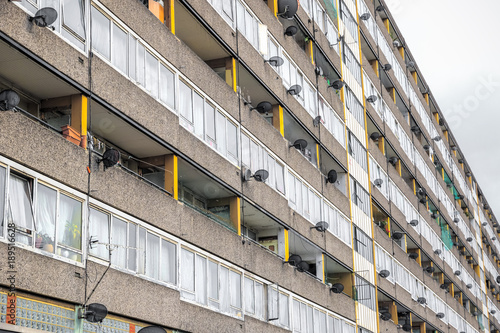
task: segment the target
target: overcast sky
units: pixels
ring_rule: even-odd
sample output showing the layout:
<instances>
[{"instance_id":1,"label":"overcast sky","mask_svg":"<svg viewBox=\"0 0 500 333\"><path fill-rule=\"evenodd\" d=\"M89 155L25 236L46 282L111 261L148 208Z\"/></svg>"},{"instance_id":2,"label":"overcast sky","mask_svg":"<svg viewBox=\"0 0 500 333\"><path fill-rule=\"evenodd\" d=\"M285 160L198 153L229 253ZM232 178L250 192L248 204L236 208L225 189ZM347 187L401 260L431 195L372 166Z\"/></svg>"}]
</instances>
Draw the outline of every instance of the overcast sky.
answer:
<instances>
[{"instance_id":1,"label":"overcast sky","mask_svg":"<svg viewBox=\"0 0 500 333\"><path fill-rule=\"evenodd\" d=\"M496 216L500 220L500 47L498 13L500 13L500 0L385 0L428 85L448 123L477 180Z\"/></svg>"}]
</instances>

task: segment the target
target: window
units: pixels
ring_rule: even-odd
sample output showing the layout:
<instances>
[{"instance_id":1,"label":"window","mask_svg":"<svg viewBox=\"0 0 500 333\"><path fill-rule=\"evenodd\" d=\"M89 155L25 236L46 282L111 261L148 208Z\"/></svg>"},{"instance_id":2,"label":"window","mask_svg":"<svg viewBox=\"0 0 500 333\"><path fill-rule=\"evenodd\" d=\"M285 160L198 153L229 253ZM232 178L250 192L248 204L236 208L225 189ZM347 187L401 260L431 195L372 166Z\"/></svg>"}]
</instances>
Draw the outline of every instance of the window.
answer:
<instances>
[{"instance_id":1,"label":"window","mask_svg":"<svg viewBox=\"0 0 500 333\"><path fill-rule=\"evenodd\" d=\"M146 90L151 93L151 94L156 100L158 97L158 92L159 82L158 73L159 71L158 66L159 62L157 58L150 53L151 52L146 51L146 69L145 76L146 74L145 86Z\"/></svg>"},{"instance_id":2,"label":"window","mask_svg":"<svg viewBox=\"0 0 500 333\"><path fill-rule=\"evenodd\" d=\"M110 55L111 53L110 49L111 41L111 37L110 26L111 22L104 14L94 7L92 5L92 47L108 60L110 59Z\"/></svg>"},{"instance_id":3,"label":"window","mask_svg":"<svg viewBox=\"0 0 500 333\"><path fill-rule=\"evenodd\" d=\"M127 33L118 26L113 23L112 34L112 47L111 60L112 64L118 68L122 73L127 74L127 66L128 60L127 62L128 46L128 37Z\"/></svg>"},{"instance_id":4,"label":"window","mask_svg":"<svg viewBox=\"0 0 500 333\"><path fill-rule=\"evenodd\" d=\"M366 215L370 216L370 199L369 195L362 187L358 182L351 177L350 180L351 199L353 203L361 209Z\"/></svg>"},{"instance_id":5,"label":"window","mask_svg":"<svg viewBox=\"0 0 500 333\"><path fill-rule=\"evenodd\" d=\"M22 243L26 245L32 245L33 229L33 222L34 218L33 213L32 198L33 188L33 180L22 176L11 173L9 179L10 184L9 187L9 194L8 209L9 207L8 221L15 224L15 236L16 242Z\"/></svg>"},{"instance_id":6,"label":"window","mask_svg":"<svg viewBox=\"0 0 500 333\"><path fill-rule=\"evenodd\" d=\"M263 283L257 281L247 277L246 276L244 281L245 287L245 313L251 315L259 319L264 320L264 287Z\"/></svg>"},{"instance_id":7,"label":"window","mask_svg":"<svg viewBox=\"0 0 500 333\"><path fill-rule=\"evenodd\" d=\"M159 96L161 101L173 109L175 106L175 76L164 64L160 64L160 87Z\"/></svg>"},{"instance_id":8,"label":"window","mask_svg":"<svg viewBox=\"0 0 500 333\"><path fill-rule=\"evenodd\" d=\"M82 202L72 197L61 193L60 195L59 210L59 217L57 226L58 230L58 254L69 258L73 260L81 261L82 240L82 236L81 232L82 228Z\"/></svg>"},{"instance_id":9,"label":"window","mask_svg":"<svg viewBox=\"0 0 500 333\"><path fill-rule=\"evenodd\" d=\"M90 217L89 236L91 239L91 241L96 241L100 243L93 244L89 250L90 254L101 258L109 261L109 246L105 245L110 243L110 236L109 232L110 228L110 215L94 208L90 208Z\"/></svg>"},{"instance_id":10,"label":"window","mask_svg":"<svg viewBox=\"0 0 500 333\"><path fill-rule=\"evenodd\" d=\"M54 254L56 229L57 195L57 190L43 184L39 183L37 185L37 212L36 217L37 237L35 243L35 247ZM2 186L0 180L0 186Z\"/></svg>"},{"instance_id":11,"label":"window","mask_svg":"<svg viewBox=\"0 0 500 333\"><path fill-rule=\"evenodd\" d=\"M362 231L356 226L353 227L354 233L354 250L357 252L371 263L373 263L373 240Z\"/></svg>"},{"instance_id":12,"label":"window","mask_svg":"<svg viewBox=\"0 0 500 333\"><path fill-rule=\"evenodd\" d=\"M376 302L375 287L366 280L362 278L358 275L355 275L355 281L356 299L359 303L364 305L371 309L371 310L376 311Z\"/></svg>"},{"instance_id":13,"label":"window","mask_svg":"<svg viewBox=\"0 0 500 333\"><path fill-rule=\"evenodd\" d=\"M354 159L363 169L363 170L368 171L367 158L367 154L366 150L352 132L348 131L348 149L349 153Z\"/></svg>"},{"instance_id":14,"label":"window","mask_svg":"<svg viewBox=\"0 0 500 333\"><path fill-rule=\"evenodd\" d=\"M345 103L348 110L362 127L365 128L364 111L363 105L361 103L354 94L348 87L345 87L344 92L345 90Z\"/></svg>"},{"instance_id":15,"label":"window","mask_svg":"<svg viewBox=\"0 0 500 333\"><path fill-rule=\"evenodd\" d=\"M84 7L85 0L62 0L62 13L63 25L64 29L62 31L63 36L67 38L78 47L82 50L86 49L84 45L85 41L85 5Z\"/></svg>"},{"instance_id":16,"label":"window","mask_svg":"<svg viewBox=\"0 0 500 333\"><path fill-rule=\"evenodd\" d=\"M0 237L3 236L4 223L5 213L5 194L6 174L6 168L2 166L0 166ZM52 244L54 240L54 238L53 237L52 240Z\"/></svg>"},{"instance_id":17,"label":"window","mask_svg":"<svg viewBox=\"0 0 500 333\"><path fill-rule=\"evenodd\" d=\"M117 217L113 216L112 221L112 228L111 239L110 241L113 246L112 254L111 259L112 264L126 269L127 257L127 222Z\"/></svg>"},{"instance_id":18,"label":"window","mask_svg":"<svg viewBox=\"0 0 500 333\"><path fill-rule=\"evenodd\" d=\"M283 327L289 327L289 299L288 295L278 291L277 289L271 286L268 286L268 320Z\"/></svg>"}]
</instances>

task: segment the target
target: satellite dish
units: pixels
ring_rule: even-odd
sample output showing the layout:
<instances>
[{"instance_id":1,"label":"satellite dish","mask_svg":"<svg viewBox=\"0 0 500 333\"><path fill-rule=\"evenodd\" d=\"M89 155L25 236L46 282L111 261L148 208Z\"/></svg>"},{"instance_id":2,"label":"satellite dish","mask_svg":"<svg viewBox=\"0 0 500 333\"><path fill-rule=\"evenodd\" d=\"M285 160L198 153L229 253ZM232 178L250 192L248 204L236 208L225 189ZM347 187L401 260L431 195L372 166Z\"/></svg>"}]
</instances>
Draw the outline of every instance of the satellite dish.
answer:
<instances>
[{"instance_id":1,"label":"satellite dish","mask_svg":"<svg viewBox=\"0 0 500 333\"><path fill-rule=\"evenodd\" d=\"M294 148L302 150L306 148L308 144L306 140L302 139L297 139L293 144L288 147L294 147Z\"/></svg>"},{"instance_id":2,"label":"satellite dish","mask_svg":"<svg viewBox=\"0 0 500 333\"><path fill-rule=\"evenodd\" d=\"M242 179L245 183L245 181L249 181L252 175L251 174L251 170L246 168L242 170Z\"/></svg>"},{"instance_id":3,"label":"satellite dish","mask_svg":"<svg viewBox=\"0 0 500 333\"><path fill-rule=\"evenodd\" d=\"M318 67L315 67L315 71L316 75L321 76L323 76L324 73L322 68L320 66L316 66Z\"/></svg>"},{"instance_id":4,"label":"satellite dish","mask_svg":"<svg viewBox=\"0 0 500 333\"><path fill-rule=\"evenodd\" d=\"M332 169L332 170L329 171L326 178L326 183L332 183L332 184L336 182L338 177L338 176L336 171Z\"/></svg>"},{"instance_id":5,"label":"satellite dish","mask_svg":"<svg viewBox=\"0 0 500 333\"><path fill-rule=\"evenodd\" d=\"M292 85L287 91L287 93L293 96L300 94L301 90L302 92L302 87L299 85Z\"/></svg>"},{"instance_id":6,"label":"satellite dish","mask_svg":"<svg viewBox=\"0 0 500 333\"><path fill-rule=\"evenodd\" d=\"M483 222L482 225L482 226L486 226L488 223L487 222Z\"/></svg>"},{"instance_id":7,"label":"satellite dish","mask_svg":"<svg viewBox=\"0 0 500 333\"><path fill-rule=\"evenodd\" d=\"M431 215L432 220L433 219L436 219L438 217L437 213L433 212Z\"/></svg>"},{"instance_id":8,"label":"satellite dish","mask_svg":"<svg viewBox=\"0 0 500 333\"><path fill-rule=\"evenodd\" d=\"M462 273L461 272L460 270L456 270L455 272L454 270L454 274L458 276Z\"/></svg>"},{"instance_id":9,"label":"satellite dish","mask_svg":"<svg viewBox=\"0 0 500 333\"><path fill-rule=\"evenodd\" d=\"M453 222L458 223L460 221L458 217L455 217L453 220Z\"/></svg>"},{"instance_id":10,"label":"satellite dish","mask_svg":"<svg viewBox=\"0 0 500 333\"><path fill-rule=\"evenodd\" d=\"M46 27L52 25L56 20L58 16L58 15L57 11L53 8L49 7L45 7L43 8L42 8L36 12L34 17L29 17L29 21L40 27Z\"/></svg>"},{"instance_id":11,"label":"satellite dish","mask_svg":"<svg viewBox=\"0 0 500 333\"><path fill-rule=\"evenodd\" d=\"M380 317L383 321L387 321L391 319L392 317L392 315L388 312L382 312L381 314L380 312Z\"/></svg>"},{"instance_id":12,"label":"satellite dish","mask_svg":"<svg viewBox=\"0 0 500 333\"><path fill-rule=\"evenodd\" d=\"M376 179L375 178L374 183L375 186L380 188L382 186L383 182L383 180L381 179Z\"/></svg>"},{"instance_id":13,"label":"satellite dish","mask_svg":"<svg viewBox=\"0 0 500 333\"><path fill-rule=\"evenodd\" d=\"M267 170L261 169L262 170L257 170L252 177L257 181L260 182L265 182L267 179L269 175L269 173Z\"/></svg>"},{"instance_id":14,"label":"satellite dish","mask_svg":"<svg viewBox=\"0 0 500 333\"><path fill-rule=\"evenodd\" d=\"M328 87L331 87L336 90L340 90L345 84L346 83L341 80L336 80Z\"/></svg>"},{"instance_id":15,"label":"satellite dish","mask_svg":"<svg viewBox=\"0 0 500 333\"><path fill-rule=\"evenodd\" d=\"M379 139L382 135L378 132L374 132L370 134L370 138L374 141L378 141Z\"/></svg>"},{"instance_id":16,"label":"satellite dish","mask_svg":"<svg viewBox=\"0 0 500 333\"><path fill-rule=\"evenodd\" d=\"M11 110L19 104L20 100L20 98L18 94L14 91L10 89L7 89L0 92L0 110L3 111Z\"/></svg>"},{"instance_id":17,"label":"satellite dish","mask_svg":"<svg viewBox=\"0 0 500 333\"><path fill-rule=\"evenodd\" d=\"M402 327L402 330L407 332L411 332L412 328L413 327L409 324L405 323Z\"/></svg>"},{"instance_id":18,"label":"satellite dish","mask_svg":"<svg viewBox=\"0 0 500 333\"><path fill-rule=\"evenodd\" d=\"M441 249L437 249L433 252L437 255L440 255L442 253Z\"/></svg>"},{"instance_id":19,"label":"satellite dish","mask_svg":"<svg viewBox=\"0 0 500 333\"><path fill-rule=\"evenodd\" d=\"M432 274L435 270L435 268L431 266L429 266L424 269L425 271L426 272L430 274Z\"/></svg>"},{"instance_id":20,"label":"satellite dish","mask_svg":"<svg viewBox=\"0 0 500 333\"><path fill-rule=\"evenodd\" d=\"M409 67L415 69L416 64L415 63L414 61L409 61L407 65ZM442 121L440 118L440 124L442 127Z\"/></svg>"},{"instance_id":21,"label":"satellite dish","mask_svg":"<svg viewBox=\"0 0 500 333\"><path fill-rule=\"evenodd\" d=\"M86 310L83 315L83 318L92 323L97 323L102 322L105 317L107 316L108 312L107 308L103 304L97 303L93 303L86 306Z\"/></svg>"},{"instance_id":22,"label":"satellite dish","mask_svg":"<svg viewBox=\"0 0 500 333\"><path fill-rule=\"evenodd\" d=\"M342 291L344 290L344 285L340 283L336 283L330 288L331 292L338 294L343 292Z\"/></svg>"},{"instance_id":23,"label":"satellite dish","mask_svg":"<svg viewBox=\"0 0 500 333\"><path fill-rule=\"evenodd\" d=\"M415 219L413 221L412 219L409 223L411 226L416 227L418 225L419 221Z\"/></svg>"},{"instance_id":24,"label":"satellite dish","mask_svg":"<svg viewBox=\"0 0 500 333\"><path fill-rule=\"evenodd\" d=\"M288 261L283 262L286 263L288 263L293 266L297 266L302 260L300 256L295 254L291 254L293 255L290 255Z\"/></svg>"},{"instance_id":25,"label":"satellite dish","mask_svg":"<svg viewBox=\"0 0 500 333\"><path fill-rule=\"evenodd\" d=\"M426 304L426 298L424 297L418 297L417 302L420 304Z\"/></svg>"},{"instance_id":26,"label":"satellite dish","mask_svg":"<svg viewBox=\"0 0 500 333\"><path fill-rule=\"evenodd\" d=\"M380 277L382 278L386 278L390 276L390 272L387 270L381 270L379 273Z\"/></svg>"},{"instance_id":27,"label":"satellite dish","mask_svg":"<svg viewBox=\"0 0 500 333\"><path fill-rule=\"evenodd\" d=\"M411 131L417 134L421 132L420 127L419 129L418 125L415 125L411 126Z\"/></svg>"},{"instance_id":28,"label":"satellite dish","mask_svg":"<svg viewBox=\"0 0 500 333\"><path fill-rule=\"evenodd\" d=\"M278 0L278 15L286 19L292 19L298 10L299 4L297 0Z\"/></svg>"},{"instance_id":29,"label":"satellite dish","mask_svg":"<svg viewBox=\"0 0 500 333\"><path fill-rule=\"evenodd\" d=\"M362 13L364 14L360 15L359 19L365 21L367 20L371 17L369 13L367 12L368 13Z\"/></svg>"},{"instance_id":30,"label":"satellite dish","mask_svg":"<svg viewBox=\"0 0 500 333\"><path fill-rule=\"evenodd\" d=\"M469 236L469 237L466 238L467 243L468 242L470 242L474 239L473 238Z\"/></svg>"},{"instance_id":31,"label":"satellite dish","mask_svg":"<svg viewBox=\"0 0 500 333\"><path fill-rule=\"evenodd\" d=\"M436 317L440 319L444 318L445 316L445 314L441 312L440 312L436 314Z\"/></svg>"},{"instance_id":32,"label":"satellite dish","mask_svg":"<svg viewBox=\"0 0 500 333\"><path fill-rule=\"evenodd\" d=\"M302 272L308 271L309 269L309 264L307 263L308 262L302 261L296 265L296 267L297 271Z\"/></svg>"},{"instance_id":33,"label":"satellite dish","mask_svg":"<svg viewBox=\"0 0 500 333\"><path fill-rule=\"evenodd\" d=\"M314 127L318 127L322 120L321 116L317 116L313 121L313 125Z\"/></svg>"},{"instance_id":34,"label":"satellite dish","mask_svg":"<svg viewBox=\"0 0 500 333\"><path fill-rule=\"evenodd\" d=\"M287 27L284 33L285 36L293 36L298 33L298 28L295 26L291 26Z\"/></svg>"},{"instance_id":35,"label":"satellite dish","mask_svg":"<svg viewBox=\"0 0 500 333\"><path fill-rule=\"evenodd\" d=\"M272 56L274 57L270 57L267 61L266 59L264 62L268 62L271 66L278 67L282 65L283 65L284 61L281 57L277 56Z\"/></svg>"},{"instance_id":36,"label":"satellite dish","mask_svg":"<svg viewBox=\"0 0 500 333\"><path fill-rule=\"evenodd\" d=\"M271 103L266 101L261 101L255 108L251 108L251 110L256 110L260 113L267 113L271 111L272 109L272 105Z\"/></svg>"},{"instance_id":37,"label":"satellite dish","mask_svg":"<svg viewBox=\"0 0 500 333\"><path fill-rule=\"evenodd\" d=\"M377 101L378 97L375 95L371 95L365 99L367 100L366 101L370 103L373 103Z\"/></svg>"},{"instance_id":38,"label":"satellite dish","mask_svg":"<svg viewBox=\"0 0 500 333\"><path fill-rule=\"evenodd\" d=\"M328 229L329 225L328 222L323 221L319 221L321 222L316 223L316 225L312 227L309 228L311 229L315 229L320 232L324 232Z\"/></svg>"},{"instance_id":39,"label":"satellite dish","mask_svg":"<svg viewBox=\"0 0 500 333\"><path fill-rule=\"evenodd\" d=\"M449 283L444 283L440 285L440 289L447 289L450 283L448 282Z\"/></svg>"},{"instance_id":40,"label":"satellite dish","mask_svg":"<svg viewBox=\"0 0 500 333\"><path fill-rule=\"evenodd\" d=\"M403 237L404 233L396 231L396 233L395 231L392 235L392 238L396 240L400 240Z\"/></svg>"},{"instance_id":41,"label":"satellite dish","mask_svg":"<svg viewBox=\"0 0 500 333\"><path fill-rule=\"evenodd\" d=\"M119 151L113 148L110 148L105 151L103 155L102 159L99 160L98 163L103 162L104 166L104 169L111 167L117 164L120 158L120 154Z\"/></svg>"},{"instance_id":42,"label":"satellite dish","mask_svg":"<svg viewBox=\"0 0 500 333\"><path fill-rule=\"evenodd\" d=\"M471 289L473 285L469 283L470 284L468 284L465 286L469 289Z\"/></svg>"},{"instance_id":43,"label":"satellite dish","mask_svg":"<svg viewBox=\"0 0 500 333\"><path fill-rule=\"evenodd\" d=\"M414 252L413 252L409 254L409 258L412 259L416 260L419 256L418 253Z\"/></svg>"},{"instance_id":44,"label":"satellite dish","mask_svg":"<svg viewBox=\"0 0 500 333\"><path fill-rule=\"evenodd\" d=\"M419 200L420 203L425 204L426 204L426 197L425 196L423 197Z\"/></svg>"},{"instance_id":45,"label":"satellite dish","mask_svg":"<svg viewBox=\"0 0 500 333\"><path fill-rule=\"evenodd\" d=\"M394 156L392 157L390 157L388 161L389 161L389 163L393 165L394 166L395 166L399 159L397 158L399 157Z\"/></svg>"},{"instance_id":46,"label":"satellite dish","mask_svg":"<svg viewBox=\"0 0 500 333\"><path fill-rule=\"evenodd\" d=\"M382 66L384 71L388 71L392 69L392 65L388 63Z\"/></svg>"},{"instance_id":47,"label":"satellite dish","mask_svg":"<svg viewBox=\"0 0 500 333\"><path fill-rule=\"evenodd\" d=\"M161 328L163 327L155 326L148 326L140 329L137 333L166 333L165 329Z\"/></svg>"}]
</instances>

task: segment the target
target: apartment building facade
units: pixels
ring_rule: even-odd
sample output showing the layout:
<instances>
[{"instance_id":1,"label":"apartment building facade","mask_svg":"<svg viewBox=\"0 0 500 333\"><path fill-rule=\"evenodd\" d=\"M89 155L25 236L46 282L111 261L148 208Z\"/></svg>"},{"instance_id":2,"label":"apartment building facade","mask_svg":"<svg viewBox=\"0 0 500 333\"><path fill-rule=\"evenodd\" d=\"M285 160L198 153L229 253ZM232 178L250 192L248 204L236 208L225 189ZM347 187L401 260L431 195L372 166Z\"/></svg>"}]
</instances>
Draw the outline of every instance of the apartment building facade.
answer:
<instances>
[{"instance_id":1,"label":"apartment building facade","mask_svg":"<svg viewBox=\"0 0 500 333\"><path fill-rule=\"evenodd\" d=\"M14 0L0 2L0 214L2 221L0 232L0 330L8 332L136 332L148 326L159 326L168 332L343 332L495 332L500 328L499 225L410 51L384 1L376 0L266 0L121 0ZM91 319L92 304L103 304L109 313L100 323Z\"/></svg>"}]
</instances>

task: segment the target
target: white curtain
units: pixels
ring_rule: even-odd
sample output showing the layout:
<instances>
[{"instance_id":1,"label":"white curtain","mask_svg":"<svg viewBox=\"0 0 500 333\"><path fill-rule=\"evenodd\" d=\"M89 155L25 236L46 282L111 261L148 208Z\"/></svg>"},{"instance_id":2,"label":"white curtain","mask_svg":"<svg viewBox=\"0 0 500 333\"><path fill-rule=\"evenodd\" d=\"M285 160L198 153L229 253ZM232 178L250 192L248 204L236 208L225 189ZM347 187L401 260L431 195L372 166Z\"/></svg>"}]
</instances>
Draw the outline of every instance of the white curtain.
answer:
<instances>
[{"instance_id":1,"label":"white curtain","mask_svg":"<svg viewBox=\"0 0 500 333\"><path fill-rule=\"evenodd\" d=\"M110 216L107 214L95 209L90 209L90 224L89 237L92 237L92 240L97 240L100 244L93 244L90 250L90 254L97 256L106 260L109 260L109 251L106 245L110 243L109 238L109 222Z\"/></svg>"},{"instance_id":2,"label":"white curtain","mask_svg":"<svg viewBox=\"0 0 500 333\"><path fill-rule=\"evenodd\" d=\"M195 266L195 300L199 303L205 305L207 304L207 259L199 255L196 255Z\"/></svg>"},{"instance_id":3,"label":"white curtain","mask_svg":"<svg viewBox=\"0 0 500 333\"><path fill-rule=\"evenodd\" d=\"M161 268L161 280L165 282L174 283L176 282L176 245L166 240L162 239Z\"/></svg>"},{"instance_id":4,"label":"white curtain","mask_svg":"<svg viewBox=\"0 0 500 333\"><path fill-rule=\"evenodd\" d=\"M112 225L111 240L111 244L113 244L114 248L112 252L111 259L112 263L122 268L126 268L126 257L127 235L127 222L124 221L116 217L113 217Z\"/></svg>"},{"instance_id":5,"label":"white curtain","mask_svg":"<svg viewBox=\"0 0 500 333\"><path fill-rule=\"evenodd\" d=\"M53 252L55 239L56 212L57 198L57 191L51 188L41 184L38 184L37 189L37 203L36 226L36 232L42 238L41 242L37 237L35 244L36 248L44 248L45 251ZM52 245L52 251L50 247L45 245Z\"/></svg>"},{"instance_id":6,"label":"white curtain","mask_svg":"<svg viewBox=\"0 0 500 333\"><path fill-rule=\"evenodd\" d=\"M159 263L160 241L159 237L153 234L148 232L147 234L146 267L146 275L154 279L159 279Z\"/></svg>"}]
</instances>

